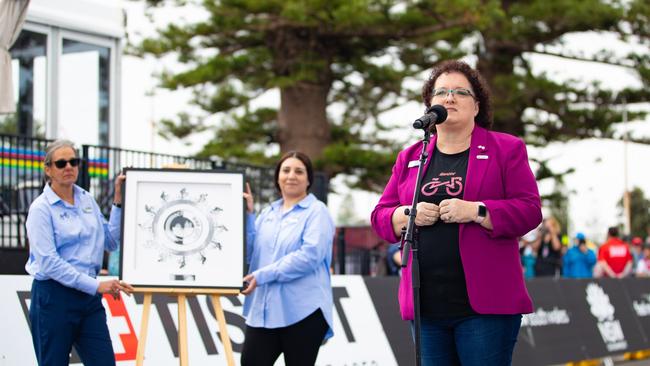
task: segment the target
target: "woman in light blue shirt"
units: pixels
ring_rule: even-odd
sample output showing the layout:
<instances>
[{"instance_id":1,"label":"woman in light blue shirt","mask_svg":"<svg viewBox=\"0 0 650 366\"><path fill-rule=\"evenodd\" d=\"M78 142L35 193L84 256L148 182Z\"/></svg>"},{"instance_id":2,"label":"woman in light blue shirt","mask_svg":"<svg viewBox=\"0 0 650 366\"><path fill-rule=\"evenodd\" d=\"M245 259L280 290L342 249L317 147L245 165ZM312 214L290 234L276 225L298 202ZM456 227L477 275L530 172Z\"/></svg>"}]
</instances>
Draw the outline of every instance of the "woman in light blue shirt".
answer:
<instances>
[{"instance_id":1,"label":"woman in light blue shirt","mask_svg":"<svg viewBox=\"0 0 650 366\"><path fill-rule=\"evenodd\" d=\"M96 278L101 266L104 250L114 250L119 246L121 223L122 183L125 177L121 174L115 181L114 206L107 224L93 196L75 184L78 177L80 160L72 142L60 139L48 146L44 162L44 169L48 182L30 207L26 224L30 255L25 267L27 272L34 277L31 294L30 317L33 342L38 365L68 365L70 352L73 344L84 365L115 365L114 353L106 321L106 314L101 301L104 292L119 298L119 291L130 293L133 289L129 284L116 280L101 281Z\"/></svg>"},{"instance_id":2,"label":"woman in light blue shirt","mask_svg":"<svg viewBox=\"0 0 650 366\"><path fill-rule=\"evenodd\" d=\"M311 162L305 154L293 151L284 155L277 164L275 171L275 184L282 198L274 202L255 219L253 211L253 199L249 186L244 194L247 204L247 260L249 264L249 274L244 277L246 286L242 292L246 297L243 311L247 325L241 359L242 366L256 366L273 365L276 359L283 353L286 365L314 365L322 341L332 336L333 304L330 273L334 224L325 204L307 191L313 182L313 171Z\"/></svg>"}]
</instances>

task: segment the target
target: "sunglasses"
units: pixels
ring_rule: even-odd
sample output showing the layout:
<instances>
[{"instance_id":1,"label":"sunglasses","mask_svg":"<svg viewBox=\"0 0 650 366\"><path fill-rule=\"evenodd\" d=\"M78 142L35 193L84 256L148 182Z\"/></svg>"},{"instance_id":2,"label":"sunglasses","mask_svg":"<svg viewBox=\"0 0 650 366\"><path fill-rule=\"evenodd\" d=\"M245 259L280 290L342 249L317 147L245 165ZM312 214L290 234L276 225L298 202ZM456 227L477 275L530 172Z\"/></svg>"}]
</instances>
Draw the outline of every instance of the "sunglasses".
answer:
<instances>
[{"instance_id":1,"label":"sunglasses","mask_svg":"<svg viewBox=\"0 0 650 366\"><path fill-rule=\"evenodd\" d=\"M71 167L76 167L80 164L81 160L80 158L73 158L69 160L61 159L53 162L53 163L58 169L62 169L65 168L68 163L69 163Z\"/></svg>"}]
</instances>

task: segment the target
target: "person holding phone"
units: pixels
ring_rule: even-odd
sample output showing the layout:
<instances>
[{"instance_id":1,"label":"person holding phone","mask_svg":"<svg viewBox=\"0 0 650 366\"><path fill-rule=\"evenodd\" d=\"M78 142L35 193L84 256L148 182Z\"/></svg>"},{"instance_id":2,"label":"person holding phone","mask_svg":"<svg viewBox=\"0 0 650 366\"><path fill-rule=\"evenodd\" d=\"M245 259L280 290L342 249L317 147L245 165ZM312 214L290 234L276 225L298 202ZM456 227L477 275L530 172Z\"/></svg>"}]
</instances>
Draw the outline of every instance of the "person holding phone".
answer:
<instances>
[{"instance_id":1,"label":"person holding phone","mask_svg":"<svg viewBox=\"0 0 650 366\"><path fill-rule=\"evenodd\" d=\"M241 357L241 366L272 366L280 354L284 355L285 364L289 366L315 365L321 343L333 335L333 300L330 273L333 240L335 227L326 205L308 191L314 181L312 164L309 158L303 153L292 151L282 156L275 168L274 180L281 197L255 217L253 197L249 185L244 195L248 211L247 234L247 260L250 272L244 277L245 288L241 291L246 296L243 313L246 318L245 340Z\"/></svg>"},{"instance_id":2,"label":"person holding phone","mask_svg":"<svg viewBox=\"0 0 650 366\"><path fill-rule=\"evenodd\" d=\"M543 222L537 240L532 244L536 252L535 277L547 277L552 276L558 278L562 270L562 254L561 227L558 221L553 217L547 217Z\"/></svg>"},{"instance_id":3,"label":"person holding phone","mask_svg":"<svg viewBox=\"0 0 650 366\"><path fill-rule=\"evenodd\" d=\"M26 226L29 243L29 258L24 269L33 277L29 314L34 348L38 364L50 366L68 365L70 352L73 344L84 365L115 365L115 357L106 321L106 315L102 300L102 294L110 294L119 299L119 292L131 293L133 289L129 284L116 280L101 281L97 277L101 268L104 250L112 251L118 248L120 242L122 193L121 189L125 176L120 174L115 181L115 194L109 222L105 219L91 194L75 184L78 179L80 159L72 141L58 140L47 146L44 162L44 170L47 181L42 194L38 196L30 206Z\"/></svg>"}]
</instances>

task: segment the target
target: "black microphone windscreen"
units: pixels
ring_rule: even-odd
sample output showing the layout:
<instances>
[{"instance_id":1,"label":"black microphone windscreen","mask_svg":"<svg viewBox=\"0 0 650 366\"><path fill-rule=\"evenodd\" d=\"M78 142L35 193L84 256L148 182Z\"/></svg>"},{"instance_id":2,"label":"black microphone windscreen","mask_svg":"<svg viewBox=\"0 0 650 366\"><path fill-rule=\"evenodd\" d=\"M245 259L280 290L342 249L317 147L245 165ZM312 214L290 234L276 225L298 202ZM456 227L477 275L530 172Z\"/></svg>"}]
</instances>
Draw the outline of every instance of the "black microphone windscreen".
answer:
<instances>
[{"instance_id":1,"label":"black microphone windscreen","mask_svg":"<svg viewBox=\"0 0 650 366\"><path fill-rule=\"evenodd\" d=\"M429 113L434 112L437 116L436 122L434 123L439 124L445 121L448 115L448 113L445 107L441 105L437 104L432 106L426 111Z\"/></svg>"}]
</instances>

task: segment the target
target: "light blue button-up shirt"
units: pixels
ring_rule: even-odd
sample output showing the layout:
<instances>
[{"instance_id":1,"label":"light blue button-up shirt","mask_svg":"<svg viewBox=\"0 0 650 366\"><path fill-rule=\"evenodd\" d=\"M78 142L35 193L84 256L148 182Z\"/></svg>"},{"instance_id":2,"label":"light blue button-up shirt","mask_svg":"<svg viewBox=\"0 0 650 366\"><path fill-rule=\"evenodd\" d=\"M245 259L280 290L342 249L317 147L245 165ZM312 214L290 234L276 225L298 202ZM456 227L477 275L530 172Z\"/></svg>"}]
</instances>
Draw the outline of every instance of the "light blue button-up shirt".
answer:
<instances>
[{"instance_id":1,"label":"light blue button-up shirt","mask_svg":"<svg viewBox=\"0 0 650 366\"><path fill-rule=\"evenodd\" d=\"M276 328L292 325L304 319L316 310L320 308L329 326L325 339L333 336L333 304L330 271L332 255L332 244L335 227L326 205L310 194L287 212L282 212L282 200L275 201L256 218L253 214L248 214L247 231L247 260L250 265L249 271L253 274L257 282L257 287L245 300L243 313L246 318L246 324L253 327Z\"/></svg>"},{"instance_id":2,"label":"light blue button-up shirt","mask_svg":"<svg viewBox=\"0 0 650 366\"><path fill-rule=\"evenodd\" d=\"M30 248L30 255L25 270L37 280L55 280L64 285L92 295L97 293L99 282L96 277L101 267L104 250L113 251L119 246L121 226L121 209L113 206L108 224L93 197L86 191L74 184L74 205L64 202L47 184L42 193L34 201L30 207L26 225Z\"/></svg>"}]
</instances>

